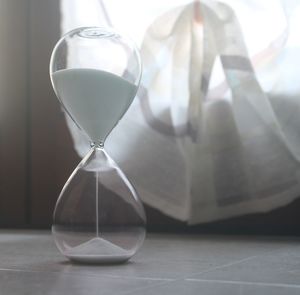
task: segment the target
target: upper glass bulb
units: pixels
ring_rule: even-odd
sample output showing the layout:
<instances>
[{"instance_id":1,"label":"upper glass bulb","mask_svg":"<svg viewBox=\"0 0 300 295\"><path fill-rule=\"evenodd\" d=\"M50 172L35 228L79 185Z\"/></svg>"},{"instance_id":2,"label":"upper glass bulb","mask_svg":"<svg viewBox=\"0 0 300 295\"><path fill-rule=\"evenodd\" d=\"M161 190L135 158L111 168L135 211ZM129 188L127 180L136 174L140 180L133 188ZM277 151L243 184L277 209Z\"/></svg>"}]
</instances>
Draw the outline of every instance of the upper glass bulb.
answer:
<instances>
[{"instance_id":1,"label":"upper glass bulb","mask_svg":"<svg viewBox=\"0 0 300 295\"><path fill-rule=\"evenodd\" d=\"M50 75L53 87L61 103L73 120L89 137L91 141L98 145L102 145L108 135L129 107L136 94L140 82L141 74L141 62L139 53L134 43L129 39L123 36L111 29L95 27L88 27L75 29L67 34L58 42L53 51L50 63Z\"/></svg>"}]
</instances>

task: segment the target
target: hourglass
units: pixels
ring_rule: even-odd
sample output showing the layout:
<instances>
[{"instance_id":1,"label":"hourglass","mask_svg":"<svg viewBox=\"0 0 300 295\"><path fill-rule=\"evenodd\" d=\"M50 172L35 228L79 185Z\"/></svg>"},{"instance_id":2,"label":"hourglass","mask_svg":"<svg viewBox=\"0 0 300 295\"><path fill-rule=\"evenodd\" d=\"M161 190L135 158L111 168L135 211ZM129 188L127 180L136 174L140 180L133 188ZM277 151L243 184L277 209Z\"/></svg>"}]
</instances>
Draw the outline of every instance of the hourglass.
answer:
<instances>
[{"instance_id":1,"label":"hourglass","mask_svg":"<svg viewBox=\"0 0 300 295\"><path fill-rule=\"evenodd\" d=\"M57 247L68 258L73 261L91 263L111 263L124 262L134 255L141 246L145 237L145 228L146 220L143 206L134 188L121 170L103 148L107 137L127 110L134 98L140 83L141 73L141 62L138 50L131 40L109 28L87 27L73 30L60 39L53 50L50 63L50 76L54 90L64 109L77 125L90 138L91 148L89 152L73 172L60 193L54 212L54 221L52 230Z\"/></svg>"}]
</instances>

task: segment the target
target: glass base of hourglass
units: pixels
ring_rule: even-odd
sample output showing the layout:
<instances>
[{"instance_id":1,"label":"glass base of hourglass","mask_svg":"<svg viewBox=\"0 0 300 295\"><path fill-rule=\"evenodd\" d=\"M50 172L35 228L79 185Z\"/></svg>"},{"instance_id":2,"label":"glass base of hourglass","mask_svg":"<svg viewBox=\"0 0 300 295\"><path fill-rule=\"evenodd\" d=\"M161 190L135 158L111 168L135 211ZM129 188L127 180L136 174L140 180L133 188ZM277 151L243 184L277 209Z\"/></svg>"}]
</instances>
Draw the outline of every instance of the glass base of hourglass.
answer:
<instances>
[{"instance_id":1,"label":"glass base of hourglass","mask_svg":"<svg viewBox=\"0 0 300 295\"><path fill-rule=\"evenodd\" d=\"M134 255L143 243L145 236L145 228L146 220L143 206L138 197L133 187L120 169L102 148L97 147L93 147L89 153L78 166L67 181L60 195L55 208L54 215L54 222L52 230L56 244L60 251L71 260L78 262L91 263L117 263L124 262Z\"/></svg>"}]
</instances>

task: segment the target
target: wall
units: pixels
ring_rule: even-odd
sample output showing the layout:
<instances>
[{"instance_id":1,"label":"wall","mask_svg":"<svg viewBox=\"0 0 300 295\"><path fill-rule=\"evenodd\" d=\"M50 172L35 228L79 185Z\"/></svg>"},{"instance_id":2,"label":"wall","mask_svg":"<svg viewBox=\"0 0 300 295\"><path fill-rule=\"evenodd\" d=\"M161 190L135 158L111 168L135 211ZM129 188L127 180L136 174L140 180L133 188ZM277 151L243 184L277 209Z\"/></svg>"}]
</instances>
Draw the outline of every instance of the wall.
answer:
<instances>
[{"instance_id":1,"label":"wall","mask_svg":"<svg viewBox=\"0 0 300 295\"><path fill-rule=\"evenodd\" d=\"M1 0L0 5L0 127L0 226L14 226L23 227L32 226L39 227L48 226L51 222L53 208L60 190L62 186L79 160L72 147L72 142L64 120L64 116L50 84L48 69L50 56L53 47L60 36L60 23L59 0Z\"/></svg>"}]
</instances>

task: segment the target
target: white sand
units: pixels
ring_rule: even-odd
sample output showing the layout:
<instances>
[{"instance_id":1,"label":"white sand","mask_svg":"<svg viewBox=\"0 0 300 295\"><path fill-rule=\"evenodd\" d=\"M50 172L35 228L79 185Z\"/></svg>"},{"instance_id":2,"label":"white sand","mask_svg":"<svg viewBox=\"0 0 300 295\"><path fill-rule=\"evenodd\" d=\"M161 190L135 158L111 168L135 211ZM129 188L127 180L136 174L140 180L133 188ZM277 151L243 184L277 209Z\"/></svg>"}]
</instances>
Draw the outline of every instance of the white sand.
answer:
<instances>
[{"instance_id":1,"label":"white sand","mask_svg":"<svg viewBox=\"0 0 300 295\"><path fill-rule=\"evenodd\" d=\"M69 259L80 262L97 263L109 263L120 262L128 260L131 256L129 252L118 246L104 239L98 237L90 240L79 245L64 252L64 253Z\"/></svg>"},{"instance_id":2,"label":"white sand","mask_svg":"<svg viewBox=\"0 0 300 295\"><path fill-rule=\"evenodd\" d=\"M111 73L93 69L82 69L73 69L59 70L52 75L54 87L58 96L63 103L65 107L75 120L78 125L85 131L92 141L96 142L103 141L126 111L131 103L137 91L137 87L133 84L122 78Z\"/></svg>"}]
</instances>

